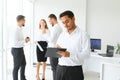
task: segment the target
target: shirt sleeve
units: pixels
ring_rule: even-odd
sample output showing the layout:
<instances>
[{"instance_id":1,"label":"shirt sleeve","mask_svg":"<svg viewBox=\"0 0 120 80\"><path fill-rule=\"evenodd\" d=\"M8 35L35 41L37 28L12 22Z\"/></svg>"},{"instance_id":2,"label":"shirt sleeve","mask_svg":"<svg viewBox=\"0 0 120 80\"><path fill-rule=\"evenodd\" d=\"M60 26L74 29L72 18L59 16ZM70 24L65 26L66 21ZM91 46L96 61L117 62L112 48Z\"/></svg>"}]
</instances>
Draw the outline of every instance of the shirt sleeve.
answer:
<instances>
[{"instance_id":1,"label":"shirt sleeve","mask_svg":"<svg viewBox=\"0 0 120 80\"><path fill-rule=\"evenodd\" d=\"M61 43L62 37L64 33L62 32L59 37L56 43L56 45L59 45L60 46L62 42Z\"/></svg>"},{"instance_id":2,"label":"shirt sleeve","mask_svg":"<svg viewBox=\"0 0 120 80\"><path fill-rule=\"evenodd\" d=\"M57 29L56 28L54 29L50 32L50 37L48 39L49 42L53 42L54 40L55 38L56 40L57 33Z\"/></svg>"},{"instance_id":3,"label":"shirt sleeve","mask_svg":"<svg viewBox=\"0 0 120 80\"><path fill-rule=\"evenodd\" d=\"M82 46L81 44L82 48L79 52L77 51L69 51L70 53L70 57L73 61L77 62L78 61L82 61L88 58L89 58L90 54L90 39L88 34L87 33L85 34L86 33L82 34Z\"/></svg>"},{"instance_id":4,"label":"shirt sleeve","mask_svg":"<svg viewBox=\"0 0 120 80\"><path fill-rule=\"evenodd\" d=\"M22 45L25 43L24 37L23 39L19 39L20 35L18 31L15 31L14 38L14 40L15 44Z\"/></svg>"}]
</instances>

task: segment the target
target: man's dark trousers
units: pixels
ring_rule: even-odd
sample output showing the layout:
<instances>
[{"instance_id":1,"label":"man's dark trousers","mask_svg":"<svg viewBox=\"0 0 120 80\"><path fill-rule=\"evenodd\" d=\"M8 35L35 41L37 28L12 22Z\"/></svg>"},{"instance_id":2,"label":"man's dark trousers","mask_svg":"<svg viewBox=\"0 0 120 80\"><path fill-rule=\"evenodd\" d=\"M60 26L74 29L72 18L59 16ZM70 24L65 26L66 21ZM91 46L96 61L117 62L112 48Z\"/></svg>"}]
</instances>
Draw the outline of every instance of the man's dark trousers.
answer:
<instances>
[{"instance_id":1,"label":"man's dark trousers","mask_svg":"<svg viewBox=\"0 0 120 80\"><path fill-rule=\"evenodd\" d=\"M50 63L52 68L53 74L53 80L57 79L56 78L56 73L58 62L58 58L51 57L50 59Z\"/></svg>"},{"instance_id":2,"label":"man's dark trousers","mask_svg":"<svg viewBox=\"0 0 120 80\"><path fill-rule=\"evenodd\" d=\"M12 48L11 52L12 52L14 64L13 73L13 80L18 80L18 72L20 68L20 79L22 80L26 80L25 75L25 71L26 61L24 53L23 48Z\"/></svg>"},{"instance_id":3,"label":"man's dark trousers","mask_svg":"<svg viewBox=\"0 0 120 80\"><path fill-rule=\"evenodd\" d=\"M84 76L82 68L82 66L62 66L58 65L57 67L56 76L56 80L84 80Z\"/></svg>"}]
</instances>

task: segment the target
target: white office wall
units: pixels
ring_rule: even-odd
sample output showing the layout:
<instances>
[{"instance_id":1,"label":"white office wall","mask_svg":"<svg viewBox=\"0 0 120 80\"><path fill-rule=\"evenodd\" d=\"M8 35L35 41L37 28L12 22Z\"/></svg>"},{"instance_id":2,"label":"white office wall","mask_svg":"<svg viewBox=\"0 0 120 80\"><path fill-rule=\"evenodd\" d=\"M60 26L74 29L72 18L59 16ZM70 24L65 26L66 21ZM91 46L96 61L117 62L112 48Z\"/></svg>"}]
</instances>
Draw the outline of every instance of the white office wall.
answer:
<instances>
[{"instance_id":1,"label":"white office wall","mask_svg":"<svg viewBox=\"0 0 120 80\"><path fill-rule=\"evenodd\" d=\"M120 0L87 0L87 30L91 37L94 38L101 38L102 40L102 51L105 51L106 49L106 45L109 44L115 45L119 42L120 44L120 35L119 37L120 33Z\"/></svg>"},{"instance_id":2,"label":"white office wall","mask_svg":"<svg viewBox=\"0 0 120 80\"><path fill-rule=\"evenodd\" d=\"M38 27L38 26L40 19L44 18L45 19L47 20L48 19L48 15L52 13L56 15L58 18L59 16L59 14L64 11L67 10L71 10L75 13L76 19L76 24L78 24L84 31L86 28L86 22L85 24L86 20L86 0L36 0L34 4L34 24L35 26L33 27Z\"/></svg>"}]
</instances>

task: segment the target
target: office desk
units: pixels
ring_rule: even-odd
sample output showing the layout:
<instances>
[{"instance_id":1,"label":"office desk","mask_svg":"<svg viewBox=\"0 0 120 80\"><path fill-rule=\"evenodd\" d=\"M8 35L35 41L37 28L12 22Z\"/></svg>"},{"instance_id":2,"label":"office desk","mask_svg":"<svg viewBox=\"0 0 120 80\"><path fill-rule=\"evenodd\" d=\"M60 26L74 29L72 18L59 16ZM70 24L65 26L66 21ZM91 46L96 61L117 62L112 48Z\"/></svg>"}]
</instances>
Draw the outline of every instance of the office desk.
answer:
<instances>
[{"instance_id":1,"label":"office desk","mask_svg":"<svg viewBox=\"0 0 120 80\"><path fill-rule=\"evenodd\" d=\"M104 63L106 62L102 63L102 65L100 75L100 80L120 80L120 63Z\"/></svg>"},{"instance_id":2,"label":"office desk","mask_svg":"<svg viewBox=\"0 0 120 80\"><path fill-rule=\"evenodd\" d=\"M83 67L84 71L91 71L99 73L101 72L102 65L100 65L104 62L114 64L120 64L120 57L118 56L114 57L116 56L112 57L103 57L99 55L97 54L99 53L91 53L90 56L90 58L86 60L85 61Z\"/></svg>"}]
</instances>

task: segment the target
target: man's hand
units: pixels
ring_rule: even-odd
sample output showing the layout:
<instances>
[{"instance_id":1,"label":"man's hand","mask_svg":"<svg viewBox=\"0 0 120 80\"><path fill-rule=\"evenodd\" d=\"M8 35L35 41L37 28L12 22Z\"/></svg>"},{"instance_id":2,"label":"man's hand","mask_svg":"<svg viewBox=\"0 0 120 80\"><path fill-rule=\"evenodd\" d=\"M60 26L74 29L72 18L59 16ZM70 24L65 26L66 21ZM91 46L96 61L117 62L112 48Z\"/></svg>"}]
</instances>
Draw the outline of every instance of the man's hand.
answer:
<instances>
[{"instance_id":1,"label":"man's hand","mask_svg":"<svg viewBox=\"0 0 120 80\"><path fill-rule=\"evenodd\" d=\"M62 48L57 44L55 47L58 48Z\"/></svg>"},{"instance_id":2,"label":"man's hand","mask_svg":"<svg viewBox=\"0 0 120 80\"><path fill-rule=\"evenodd\" d=\"M46 40L47 43L50 43L48 42L50 41Z\"/></svg>"},{"instance_id":3,"label":"man's hand","mask_svg":"<svg viewBox=\"0 0 120 80\"><path fill-rule=\"evenodd\" d=\"M27 44L30 40L30 38L28 37L27 38L26 36L25 41Z\"/></svg>"},{"instance_id":4,"label":"man's hand","mask_svg":"<svg viewBox=\"0 0 120 80\"><path fill-rule=\"evenodd\" d=\"M58 51L57 53L62 56L65 57L70 57L70 52L66 51Z\"/></svg>"}]
</instances>

